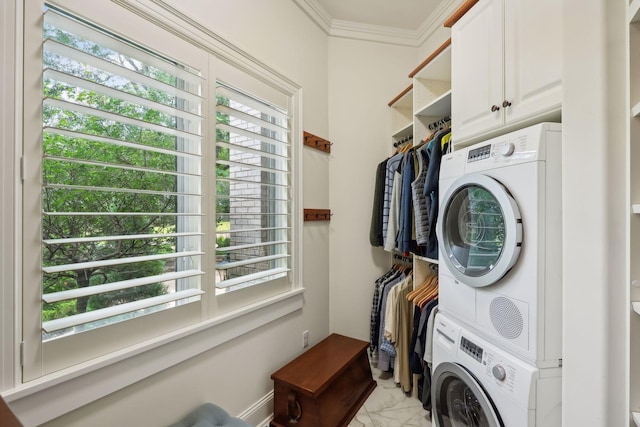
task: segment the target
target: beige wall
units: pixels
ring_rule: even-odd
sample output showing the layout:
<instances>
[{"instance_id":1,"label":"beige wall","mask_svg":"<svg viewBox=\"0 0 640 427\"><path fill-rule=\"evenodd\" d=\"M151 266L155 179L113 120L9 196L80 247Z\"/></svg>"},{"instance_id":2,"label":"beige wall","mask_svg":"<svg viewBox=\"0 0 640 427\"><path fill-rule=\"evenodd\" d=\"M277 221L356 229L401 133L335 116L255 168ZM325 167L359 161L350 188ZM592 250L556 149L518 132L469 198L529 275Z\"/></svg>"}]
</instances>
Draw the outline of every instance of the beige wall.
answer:
<instances>
[{"instance_id":1,"label":"beige wall","mask_svg":"<svg viewBox=\"0 0 640 427\"><path fill-rule=\"evenodd\" d=\"M369 242L369 230L371 218L376 166L392 153L390 117L388 103L411 83L408 74L416 64L416 49L392 45L337 38L330 38L329 45L329 118L331 126L331 140L333 144L330 165L330 197L333 216L330 228L330 260L331 272L330 309L331 331L365 340L369 340L369 322L374 280L391 266L391 255L380 248L373 248Z\"/></svg>"}]
</instances>

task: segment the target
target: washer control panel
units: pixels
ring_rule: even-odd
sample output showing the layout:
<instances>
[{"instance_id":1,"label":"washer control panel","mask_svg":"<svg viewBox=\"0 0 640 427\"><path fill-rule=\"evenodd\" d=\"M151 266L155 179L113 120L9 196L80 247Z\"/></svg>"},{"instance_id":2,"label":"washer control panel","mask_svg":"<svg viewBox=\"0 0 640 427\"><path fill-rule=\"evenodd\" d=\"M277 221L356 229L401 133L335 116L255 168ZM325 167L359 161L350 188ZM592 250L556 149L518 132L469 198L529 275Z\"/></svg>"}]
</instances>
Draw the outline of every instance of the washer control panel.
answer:
<instances>
[{"instance_id":1,"label":"washer control panel","mask_svg":"<svg viewBox=\"0 0 640 427\"><path fill-rule=\"evenodd\" d=\"M467 163L474 162L490 158L491 154L491 143L483 146L468 150Z\"/></svg>"},{"instance_id":2,"label":"washer control panel","mask_svg":"<svg viewBox=\"0 0 640 427\"><path fill-rule=\"evenodd\" d=\"M483 353L483 349L466 338L461 336L460 346L461 350L469 355L477 361L482 363Z\"/></svg>"}]
</instances>

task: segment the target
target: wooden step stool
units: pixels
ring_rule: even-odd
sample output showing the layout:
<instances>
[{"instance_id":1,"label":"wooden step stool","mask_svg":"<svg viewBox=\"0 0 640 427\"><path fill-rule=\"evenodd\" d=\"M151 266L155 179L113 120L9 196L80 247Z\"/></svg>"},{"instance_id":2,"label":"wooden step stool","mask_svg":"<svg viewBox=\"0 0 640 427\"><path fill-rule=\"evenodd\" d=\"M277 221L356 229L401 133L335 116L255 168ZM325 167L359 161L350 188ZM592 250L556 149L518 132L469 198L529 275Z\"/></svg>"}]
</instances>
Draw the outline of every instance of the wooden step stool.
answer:
<instances>
[{"instance_id":1,"label":"wooden step stool","mask_svg":"<svg viewBox=\"0 0 640 427\"><path fill-rule=\"evenodd\" d=\"M366 351L369 343L336 334L332 334L328 337L271 375L274 385L274 417L270 427L346 427L377 385L373 379Z\"/></svg>"}]
</instances>

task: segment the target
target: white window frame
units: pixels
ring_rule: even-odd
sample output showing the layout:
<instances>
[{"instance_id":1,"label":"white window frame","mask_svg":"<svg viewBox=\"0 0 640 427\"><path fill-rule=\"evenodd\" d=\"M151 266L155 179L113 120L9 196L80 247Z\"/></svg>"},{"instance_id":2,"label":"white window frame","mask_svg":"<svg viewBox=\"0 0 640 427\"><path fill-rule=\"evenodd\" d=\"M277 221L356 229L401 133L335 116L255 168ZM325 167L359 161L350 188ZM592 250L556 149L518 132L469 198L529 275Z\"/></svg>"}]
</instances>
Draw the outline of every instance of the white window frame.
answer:
<instances>
[{"instance_id":1,"label":"white window frame","mask_svg":"<svg viewBox=\"0 0 640 427\"><path fill-rule=\"evenodd\" d=\"M293 176L292 243L291 286L287 291L273 295L267 288L255 293L255 298L247 305L246 293L233 291L225 301L208 297L209 312L216 314L196 324L89 361L22 383L20 361L21 350L21 310L16 303L22 299L22 269L13 267L22 263L22 246L20 234L13 231L22 226L20 172L23 167L26 172L31 165L21 165L22 117L22 62L14 59L22 57L23 29L23 2L19 0L2 2L4 43L0 48L0 57L7 63L16 63L16 68L3 74L0 82L11 96L2 97L1 104L9 113L0 132L4 141L2 159L0 197L5 206L16 206L13 210L3 211L0 217L0 226L4 237L13 235L13 239L3 239L1 248L3 269L0 278L4 281L0 298L3 324L0 328L0 348L3 352L3 363L0 367L0 391L25 425L37 425L53 419L161 371L302 308L303 303L302 264L301 149L302 131L301 90L299 86L206 29L150 0L133 1L123 0L96 3L77 0L60 0L53 3L87 18L135 14L174 34L207 52L211 61L220 61L287 94L290 101ZM208 280L202 288L212 293L215 286L214 280ZM97 24L109 26L95 18Z\"/></svg>"}]
</instances>

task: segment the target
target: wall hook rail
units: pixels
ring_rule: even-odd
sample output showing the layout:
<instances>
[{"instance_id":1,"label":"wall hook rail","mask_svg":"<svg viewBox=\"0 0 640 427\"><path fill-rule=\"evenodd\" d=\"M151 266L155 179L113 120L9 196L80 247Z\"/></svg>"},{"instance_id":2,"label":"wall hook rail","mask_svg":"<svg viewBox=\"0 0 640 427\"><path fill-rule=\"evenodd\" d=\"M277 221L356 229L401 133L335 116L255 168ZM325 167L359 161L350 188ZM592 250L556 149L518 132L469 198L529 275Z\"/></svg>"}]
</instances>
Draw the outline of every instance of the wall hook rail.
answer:
<instances>
[{"instance_id":1,"label":"wall hook rail","mask_svg":"<svg viewBox=\"0 0 640 427\"><path fill-rule=\"evenodd\" d=\"M330 209L304 209L304 221L330 221L332 215Z\"/></svg>"},{"instance_id":2,"label":"wall hook rail","mask_svg":"<svg viewBox=\"0 0 640 427\"><path fill-rule=\"evenodd\" d=\"M322 138L305 131L303 131L303 145L320 150L330 154L331 151L331 145L333 145L331 142Z\"/></svg>"}]
</instances>

